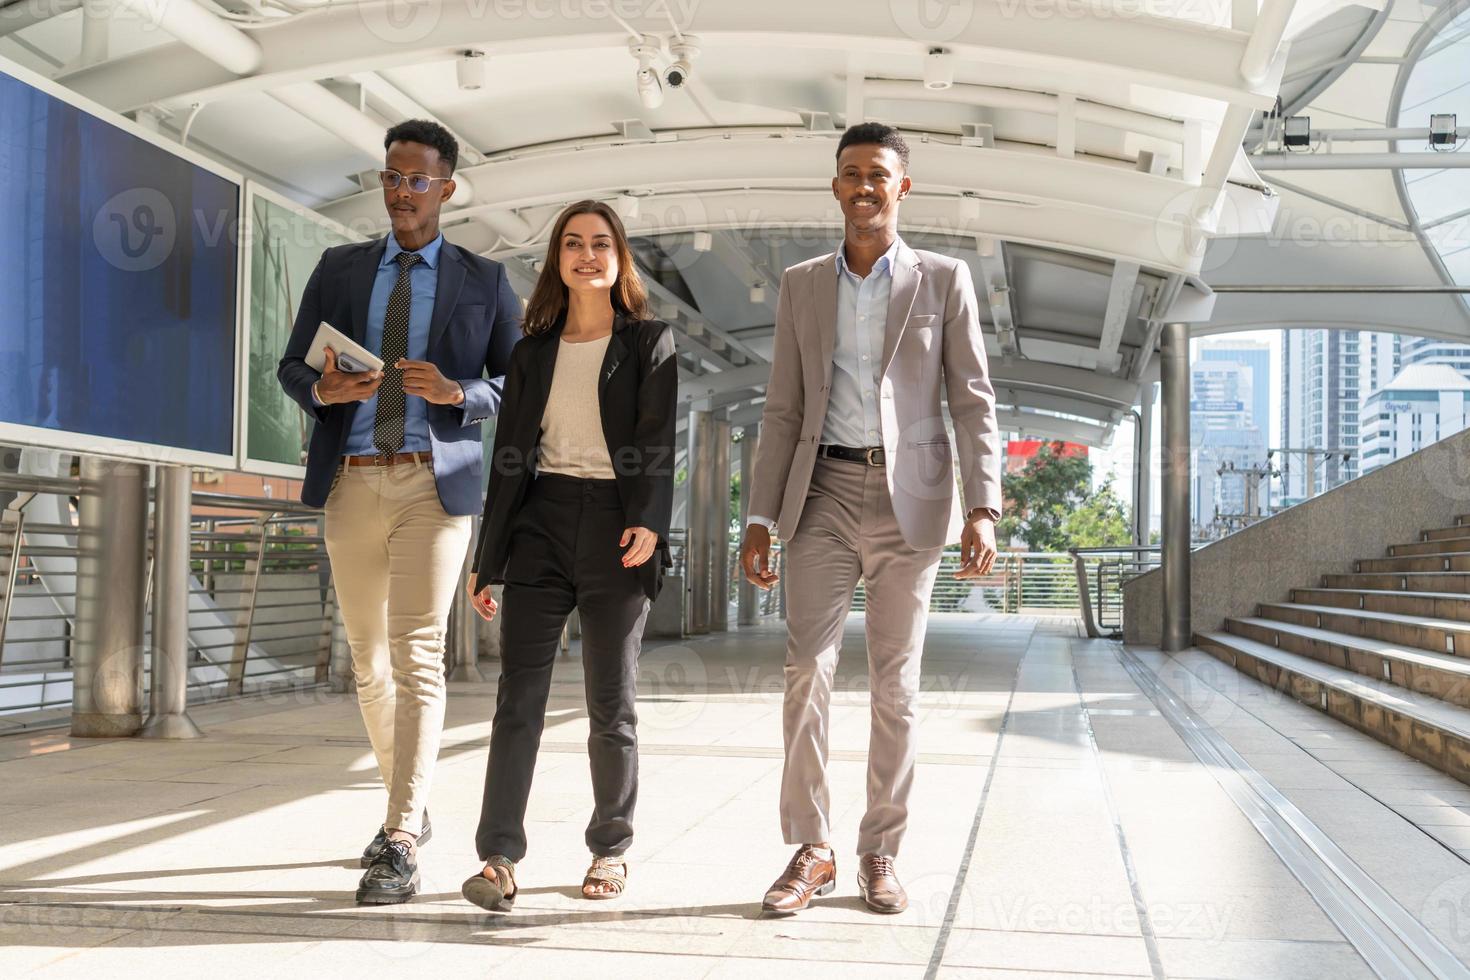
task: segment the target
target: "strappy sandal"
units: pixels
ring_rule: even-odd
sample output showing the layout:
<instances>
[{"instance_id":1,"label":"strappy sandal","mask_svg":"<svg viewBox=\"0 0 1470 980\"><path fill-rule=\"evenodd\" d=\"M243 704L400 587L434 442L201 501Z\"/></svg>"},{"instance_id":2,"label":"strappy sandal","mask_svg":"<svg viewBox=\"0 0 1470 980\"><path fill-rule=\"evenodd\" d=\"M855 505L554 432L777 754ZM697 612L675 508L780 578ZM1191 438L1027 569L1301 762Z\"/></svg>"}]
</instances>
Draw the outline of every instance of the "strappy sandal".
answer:
<instances>
[{"instance_id":1,"label":"strappy sandal","mask_svg":"<svg viewBox=\"0 0 1470 980\"><path fill-rule=\"evenodd\" d=\"M590 900L604 900L620 897L626 885L628 868L626 860L621 856L595 856L584 878L582 885L582 896ZM611 890L601 891L588 891L589 887L605 883L611 886Z\"/></svg>"},{"instance_id":2,"label":"strappy sandal","mask_svg":"<svg viewBox=\"0 0 1470 980\"><path fill-rule=\"evenodd\" d=\"M486 877L483 871L466 880L462 887L462 895L467 901L488 911L509 911L514 905L518 894L514 875L515 863L502 855L493 855L486 861L486 867L494 870L494 879Z\"/></svg>"}]
</instances>

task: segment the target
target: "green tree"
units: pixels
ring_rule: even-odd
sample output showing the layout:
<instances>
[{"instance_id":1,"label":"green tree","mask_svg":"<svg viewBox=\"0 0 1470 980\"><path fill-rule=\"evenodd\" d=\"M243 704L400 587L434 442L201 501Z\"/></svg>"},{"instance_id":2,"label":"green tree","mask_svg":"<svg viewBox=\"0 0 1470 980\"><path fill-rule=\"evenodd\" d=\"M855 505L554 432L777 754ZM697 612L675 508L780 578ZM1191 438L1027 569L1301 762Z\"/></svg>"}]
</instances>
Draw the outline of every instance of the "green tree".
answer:
<instances>
[{"instance_id":1,"label":"green tree","mask_svg":"<svg viewBox=\"0 0 1470 980\"><path fill-rule=\"evenodd\" d=\"M1131 544L1131 530L1126 509L1109 480L1088 497L1080 506L1069 513L1063 521L1061 531L1067 542L1066 547L1075 548L1105 547Z\"/></svg>"},{"instance_id":2,"label":"green tree","mask_svg":"<svg viewBox=\"0 0 1470 980\"><path fill-rule=\"evenodd\" d=\"M1086 503L1089 496L1092 468L1086 456L1063 454L1060 441L1042 445L1021 472L1004 480L1004 515L997 528L999 541L1003 542L1020 538L1031 551L1060 552L1073 545L1064 527L1068 517Z\"/></svg>"}]
</instances>

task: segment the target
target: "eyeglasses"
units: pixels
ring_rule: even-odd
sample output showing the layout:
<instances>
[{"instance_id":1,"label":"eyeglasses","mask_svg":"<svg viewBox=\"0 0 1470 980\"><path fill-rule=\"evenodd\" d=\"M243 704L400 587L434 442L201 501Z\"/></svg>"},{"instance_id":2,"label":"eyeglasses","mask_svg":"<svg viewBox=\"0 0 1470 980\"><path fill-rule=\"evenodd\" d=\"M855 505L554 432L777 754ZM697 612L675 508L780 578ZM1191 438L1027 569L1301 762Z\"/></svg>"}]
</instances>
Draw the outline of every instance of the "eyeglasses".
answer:
<instances>
[{"instance_id":1,"label":"eyeglasses","mask_svg":"<svg viewBox=\"0 0 1470 980\"><path fill-rule=\"evenodd\" d=\"M426 193L435 181L443 181L451 179L446 177L432 177L421 174L404 175L395 170L385 169L377 172L383 187L388 190L393 190L398 188L401 182L407 180L409 189L414 193Z\"/></svg>"}]
</instances>

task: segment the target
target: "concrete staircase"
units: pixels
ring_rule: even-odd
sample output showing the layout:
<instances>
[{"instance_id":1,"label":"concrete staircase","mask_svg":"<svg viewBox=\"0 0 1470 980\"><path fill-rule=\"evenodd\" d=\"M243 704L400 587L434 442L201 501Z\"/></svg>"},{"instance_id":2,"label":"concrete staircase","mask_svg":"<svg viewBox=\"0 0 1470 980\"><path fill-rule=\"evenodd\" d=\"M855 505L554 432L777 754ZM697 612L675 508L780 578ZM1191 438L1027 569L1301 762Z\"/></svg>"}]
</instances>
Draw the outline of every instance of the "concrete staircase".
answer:
<instances>
[{"instance_id":1,"label":"concrete staircase","mask_svg":"<svg viewBox=\"0 0 1470 980\"><path fill-rule=\"evenodd\" d=\"M1253 616L1227 617L1221 630L1195 634L1196 645L1251 676L1465 782L1470 782L1470 515L1462 515L1452 527L1423 531L1418 542L1390 546L1386 557L1358 560L1351 573L1323 575L1320 587L1291 588L1290 601L1259 603Z\"/></svg>"}]
</instances>

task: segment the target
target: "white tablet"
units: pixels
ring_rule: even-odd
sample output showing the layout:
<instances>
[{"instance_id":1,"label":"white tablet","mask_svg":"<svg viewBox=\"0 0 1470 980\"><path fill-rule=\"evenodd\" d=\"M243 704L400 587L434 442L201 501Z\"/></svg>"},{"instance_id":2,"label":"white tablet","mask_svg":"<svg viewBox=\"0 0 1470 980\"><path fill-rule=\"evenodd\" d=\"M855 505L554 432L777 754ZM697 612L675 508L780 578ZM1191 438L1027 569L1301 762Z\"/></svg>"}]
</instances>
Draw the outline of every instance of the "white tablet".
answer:
<instances>
[{"instance_id":1,"label":"white tablet","mask_svg":"<svg viewBox=\"0 0 1470 980\"><path fill-rule=\"evenodd\" d=\"M383 361L369 350L323 320L319 326L305 359L306 364L318 372L324 372L326 363L324 348L331 347L335 354L338 370L349 373L383 370Z\"/></svg>"}]
</instances>

